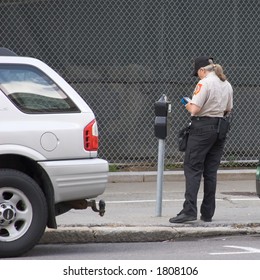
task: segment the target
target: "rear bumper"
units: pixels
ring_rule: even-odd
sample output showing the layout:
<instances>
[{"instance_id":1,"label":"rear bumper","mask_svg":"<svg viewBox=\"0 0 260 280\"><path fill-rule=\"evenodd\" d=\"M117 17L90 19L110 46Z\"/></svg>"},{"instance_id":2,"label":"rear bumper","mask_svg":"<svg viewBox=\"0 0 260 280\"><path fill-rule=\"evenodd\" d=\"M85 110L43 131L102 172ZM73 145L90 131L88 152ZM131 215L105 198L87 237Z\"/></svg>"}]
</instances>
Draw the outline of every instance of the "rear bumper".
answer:
<instances>
[{"instance_id":1,"label":"rear bumper","mask_svg":"<svg viewBox=\"0 0 260 280\"><path fill-rule=\"evenodd\" d=\"M108 162L104 160L96 158L98 159L82 159L76 160L58 161L54 161L38 162L44 169L47 173L53 185L55 203L80 199L85 199L94 198L102 194L105 190L106 185L108 178Z\"/></svg>"}]
</instances>

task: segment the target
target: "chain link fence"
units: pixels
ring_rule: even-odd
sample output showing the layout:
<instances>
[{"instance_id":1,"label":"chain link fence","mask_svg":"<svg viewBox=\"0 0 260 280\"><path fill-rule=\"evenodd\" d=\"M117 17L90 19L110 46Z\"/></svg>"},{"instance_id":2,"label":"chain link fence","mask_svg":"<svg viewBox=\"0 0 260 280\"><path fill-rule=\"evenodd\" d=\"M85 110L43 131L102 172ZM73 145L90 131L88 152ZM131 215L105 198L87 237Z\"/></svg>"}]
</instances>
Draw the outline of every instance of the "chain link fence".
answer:
<instances>
[{"instance_id":1,"label":"chain link fence","mask_svg":"<svg viewBox=\"0 0 260 280\"><path fill-rule=\"evenodd\" d=\"M254 166L259 158L260 144L259 110L260 66L260 1L254 0L85 0L0 0L0 45L10 49L20 55L31 56L41 59L61 74L80 94L95 112L99 125L100 143L99 156L108 160L112 165L133 170L147 169L151 170L156 166L158 141L154 136L154 104L164 93L172 103L170 128L166 142L165 168L175 167L183 162L183 153L178 151L176 141L178 130L189 122L189 115L180 103L181 96L191 96L197 80L192 76L193 60L196 56L208 54L214 57L215 61L222 65L234 89L234 110L232 127L226 145L223 157L223 165L232 166Z\"/></svg>"}]
</instances>

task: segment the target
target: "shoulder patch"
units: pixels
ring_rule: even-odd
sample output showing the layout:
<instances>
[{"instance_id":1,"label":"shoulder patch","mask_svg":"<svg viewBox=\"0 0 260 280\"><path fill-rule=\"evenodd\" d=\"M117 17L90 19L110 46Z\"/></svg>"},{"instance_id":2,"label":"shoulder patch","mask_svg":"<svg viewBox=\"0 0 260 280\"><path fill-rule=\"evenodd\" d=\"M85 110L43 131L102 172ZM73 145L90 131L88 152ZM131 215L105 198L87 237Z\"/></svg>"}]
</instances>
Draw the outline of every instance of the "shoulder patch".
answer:
<instances>
[{"instance_id":1,"label":"shoulder patch","mask_svg":"<svg viewBox=\"0 0 260 280\"><path fill-rule=\"evenodd\" d=\"M197 84L197 85L194 91L194 94L197 95L200 91L203 85L201 84Z\"/></svg>"}]
</instances>

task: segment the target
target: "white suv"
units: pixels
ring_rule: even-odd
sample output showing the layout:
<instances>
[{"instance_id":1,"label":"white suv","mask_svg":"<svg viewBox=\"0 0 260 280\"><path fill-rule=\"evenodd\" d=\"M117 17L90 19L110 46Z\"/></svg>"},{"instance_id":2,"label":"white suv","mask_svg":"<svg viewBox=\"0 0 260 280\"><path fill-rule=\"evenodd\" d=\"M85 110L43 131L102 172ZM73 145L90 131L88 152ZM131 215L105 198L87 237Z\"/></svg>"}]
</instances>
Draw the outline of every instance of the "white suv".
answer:
<instances>
[{"instance_id":1,"label":"white suv","mask_svg":"<svg viewBox=\"0 0 260 280\"><path fill-rule=\"evenodd\" d=\"M53 70L44 63L34 58L20 57L5 48L0 48L0 188L0 257L11 257L20 255L31 249L39 240L42 236L46 227L57 228L55 217L73 208L78 209L83 209L91 206L93 210L103 215L105 210L104 202L100 201L98 209L94 199L104 192L107 181L108 169L107 161L97 158L98 140L98 132L95 117L91 109L71 86Z\"/></svg>"}]
</instances>

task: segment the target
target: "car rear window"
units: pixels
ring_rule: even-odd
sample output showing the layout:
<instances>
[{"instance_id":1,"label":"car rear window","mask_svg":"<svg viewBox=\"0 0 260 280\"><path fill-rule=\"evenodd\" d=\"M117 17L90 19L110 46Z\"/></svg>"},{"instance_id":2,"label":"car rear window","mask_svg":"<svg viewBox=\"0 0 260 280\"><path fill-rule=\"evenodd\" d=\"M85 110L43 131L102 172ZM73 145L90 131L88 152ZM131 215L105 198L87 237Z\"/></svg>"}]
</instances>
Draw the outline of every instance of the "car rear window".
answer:
<instances>
[{"instance_id":1,"label":"car rear window","mask_svg":"<svg viewBox=\"0 0 260 280\"><path fill-rule=\"evenodd\" d=\"M0 65L0 88L13 103L22 111L26 113L53 113L76 112L80 111L74 103L54 81L39 69L28 65Z\"/></svg>"}]
</instances>

